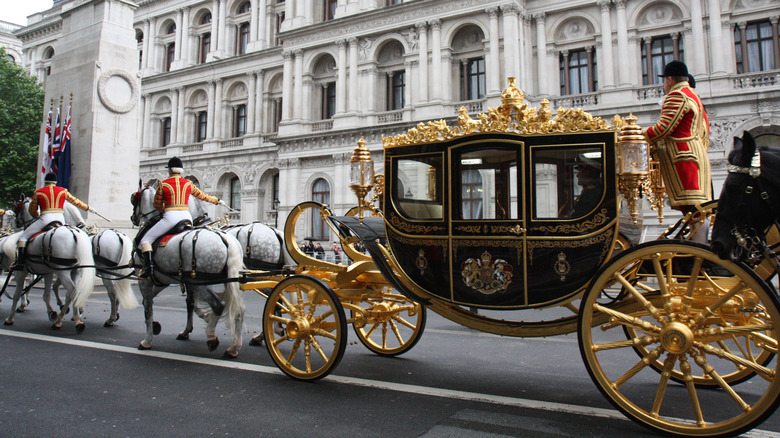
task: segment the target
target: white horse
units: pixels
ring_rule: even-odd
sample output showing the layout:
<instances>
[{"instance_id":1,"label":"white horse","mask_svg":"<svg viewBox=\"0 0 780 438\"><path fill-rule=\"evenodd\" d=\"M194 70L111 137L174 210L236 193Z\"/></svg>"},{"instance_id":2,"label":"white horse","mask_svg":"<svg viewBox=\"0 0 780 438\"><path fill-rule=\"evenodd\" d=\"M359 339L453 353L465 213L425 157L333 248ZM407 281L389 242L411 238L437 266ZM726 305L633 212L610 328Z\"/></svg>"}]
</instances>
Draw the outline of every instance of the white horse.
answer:
<instances>
[{"instance_id":1,"label":"white horse","mask_svg":"<svg viewBox=\"0 0 780 438\"><path fill-rule=\"evenodd\" d=\"M231 358L236 357L241 346L242 327L244 312L243 294L237 283L239 272L243 267L240 243L233 237L223 232L207 229L196 229L178 233L170 238L165 245L157 248L153 257L155 266L153 279L140 279L139 284L143 300L147 332L138 349L150 349L153 335L160 333L160 326L153 318L153 298L169 284L181 284L187 289L188 299L199 316L206 321L207 344L210 351L216 350L219 342L214 331L219 320L224 318L233 338L233 344L225 350L225 357ZM140 226L162 214L153 207L155 188L143 185L133 197L134 212L131 218L134 224ZM135 266L141 266L140 252L135 253ZM225 286L221 293L216 286L220 284Z\"/></svg>"},{"instance_id":2,"label":"white horse","mask_svg":"<svg viewBox=\"0 0 780 438\"><path fill-rule=\"evenodd\" d=\"M80 229L67 226L60 226L35 236L27 242L27 256L25 260L25 271L36 275L49 276L56 273L67 292L65 302L54 319L52 330L61 328L63 319L69 307L73 306L73 315L77 333L83 332L85 325L81 318L79 309L83 307L94 286L94 282L96 277L89 236ZM2 249L6 256L15 260L16 246L22 233L17 233L4 240ZM5 325L12 325L17 304L23 292L22 282L17 276L17 286L9 314L5 321ZM23 275L24 271L16 274Z\"/></svg>"},{"instance_id":3,"label":"white horse","mask_svg":"<svg viewBox=\"0 0 780 438\"><path fill-rule=\"evenodd\" d=\"M110 327L119 319L118 306L131 310L137 308L139 304L131 288L131 281L130 276L135 273L131 264L133 241L123 233L110 229L105 229L91 236L92 250L97 276L101 278L106 289L110 302L111 309L109 318L104 322L104 327ZM55 293L57 285L55 282Z\"/></svg>"}]
</instances>

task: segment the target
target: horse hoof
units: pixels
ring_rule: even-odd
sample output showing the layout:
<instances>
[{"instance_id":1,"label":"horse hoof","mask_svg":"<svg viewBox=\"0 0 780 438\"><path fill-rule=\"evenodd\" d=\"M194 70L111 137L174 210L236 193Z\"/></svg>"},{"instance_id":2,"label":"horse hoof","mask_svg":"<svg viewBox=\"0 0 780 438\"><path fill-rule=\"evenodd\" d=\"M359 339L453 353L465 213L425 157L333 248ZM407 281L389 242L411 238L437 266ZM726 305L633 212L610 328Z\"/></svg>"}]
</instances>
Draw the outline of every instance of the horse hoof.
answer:
<instances>
[{"instance_id":1,"label":"horse hoof","mask_svg":"<svg viewBox=\"0 0 780 438\"><path fill-rule=\"evenodd\" d=\"M52 321L56 320L57 316L57 313L54 311L50 311L48 315L49 320Z\"/></svg>"},{"instance_id":2,"label":"horse hoof","mask_svg":"<svg viewBox=\"0 0 780 438\"><path fill-rule=\"evenodd\" d=\"M148 347L144 346L141 342L137 348L139 350L150 350L151 348L151 346Z\"/></svg>"},{"instance_id":3,"label":"horse hoof","mask_svg":"<svg viewBox=\"0 0 780 438\"><path fill-rule=\"evenodd\" d=\"M59 330L61 327L61 325L55 324L54 323L51 327L52 330Z\"/></svg>"},{"instance_id":4,"label":"horse hoof","mask_svg":"<svg viewBox=\"0 0 780 438\"><path fill-rule=\"evenodd\" d=\"M155 335L159 335L161 331L161 325L159 322L155 321L153 323L153 334Z\"/></svg>"},{"instance_id":5,"label":"horse hoof","mask_svg":"<svg viewBox=\"0 0 780 438\"><path fill-rule=\"evenodd\" d=\"M18 313L24 313L25 311L25 309L20 307L21 308L17 308L16 311Z\"/></svg>"},{"instance_id":6,"label":"horse hoof","mask_svg":"<svg viewBox=\"0 0 780 438\"><path fill-rule=\"evenodd\" d=\"M189 334L181 333L177 335L176 340L189 340Z\"/></svg>"},{"instance_id":7,"label":"horse hoof","mask_svg":"<svg viewBox=\"0 0 780 438\"><path fill-rule=\"evenodd\" d=\"M110 321L106 321L103 326L106 327L111 327L115 324L109 320Z\"/></svg>"},{"instance_id":8,"label":"horse hoof","mask_svg":"<svg viewBox=\"0 0 780 438\"><path fill-rule=\"evenodd\" d=\"M216 339L213 339L207 340L207 346L209 351L211 352L215 351L219 344L219 340L215 338Z\"/></svg>"},{"instance_id":9,"label":"horse hoof","mask_svg":"<svg viewBox=\"0 0 780 438\"><path fill-rule=\"evenodd\" d=\"M8 320L4 321L4 325L9 326L13 325L14 322L12 321L6 321Z\"/></svg>"},{"instance_id":10,"label":"horse hoof","mask_svg":"<svg viewBox=\"0 0 780 438\"><path fill-rule=\"evenodd\" d=\"M238 353L232 353L226 350L223 355L223 359L236 359L238 355Z\"/></svg>"},{"instance_id":11,"label":"horse hoof","mask_svg":"<svg viewBox=\"0 0 780 438\"><path fill-rule=\"evenodd\" d=\"M250 339L248 345L253 346L261 346L263 343L264 337L263 333L260 333L260 334Z\"/></svg>"},{"instance_id":12,"label":"horse hoof","mask_svg":"<svg viewBox=\"0 0 780 438\"><path fill-rule=\"evenodd\" d=\"M83 333L85 329L85 324L83 323L79 324L77 324L75 328L76 328L76 333L79 334Z\"/></svg>"},{"instance_id":13,"label":"horse hoof","mask_svg":"<svg viewBox=\"0 0 780 438\"><path fill-rule=\"evenodd\" d=\"M114 321L118 321L119 317L120 319L120 315L117 311L116 317Z\"/></svg>"}]
</instances>

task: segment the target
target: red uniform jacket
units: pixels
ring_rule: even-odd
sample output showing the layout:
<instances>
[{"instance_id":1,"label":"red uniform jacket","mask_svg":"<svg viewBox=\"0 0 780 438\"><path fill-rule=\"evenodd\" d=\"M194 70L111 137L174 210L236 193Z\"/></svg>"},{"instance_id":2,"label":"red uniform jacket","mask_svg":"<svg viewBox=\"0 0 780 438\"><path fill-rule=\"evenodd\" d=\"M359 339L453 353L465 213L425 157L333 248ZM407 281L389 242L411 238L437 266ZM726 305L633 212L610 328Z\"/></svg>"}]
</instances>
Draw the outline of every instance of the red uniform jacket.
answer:
<instances>
[{"instance_id":1,"label":"red uniform jacket","mask_svg":"<svg viewBox=\"0 0 780 438\"><path fill-rule=\"evenodd\" d=\"M154 201L154 207L158 210L162 211L177 210L187 210L190 194L201 200L215 204L219 202L218 198L207 194L199 190L193 183L179 175L174 176L162 181L157 188Z\"/></svg>"},{"instance_id":2,"label":"red uniform jacket","mask_svg":"<svg viewBox=\"0 0 780 438\"><path fill-rule=\"evenodd\" d=\"M659 160L660 167L671 205L675 207L694 205L711 200L712 196L710 165L708 154L710 129L707 115L700 99L687 82L678 82L664 98L660 121L647 129L647 136L651 143L655 145L654 153Z\"/></svg>"},{"instance_id":3,"label":"red uniform jacket","mask_svg":"<svg viewBox=\"0 0 780 438\"><path fill-rule=\"evenodd\" d=\"M79 208L86 211L89 207L84 203L69 193L65 188L54 185L47 185L35 191L31 202L28 209L32 217L39 217L38 209L40 205L41 213L59 213L63 212L64 203L67 201Z\"/></svg>"}]
</instances>

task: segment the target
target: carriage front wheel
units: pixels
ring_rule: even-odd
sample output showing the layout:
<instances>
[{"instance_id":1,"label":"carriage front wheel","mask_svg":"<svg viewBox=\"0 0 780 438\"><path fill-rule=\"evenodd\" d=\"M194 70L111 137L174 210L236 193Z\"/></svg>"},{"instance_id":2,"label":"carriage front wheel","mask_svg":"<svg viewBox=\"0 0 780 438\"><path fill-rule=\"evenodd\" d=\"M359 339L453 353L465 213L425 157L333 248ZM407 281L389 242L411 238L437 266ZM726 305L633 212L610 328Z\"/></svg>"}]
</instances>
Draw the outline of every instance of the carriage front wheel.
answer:
<instances>
[{"instance_id":1,"label":"carriage front wheel","mask_svg":"<svg viewBox=\"0 0 780 438\"><path fill-rule=\"evenodd\" d=\"M412 301L402 295L386 293L378 297L367 298L358 303L362 311L351 310L354 332L363 345L378 355L387 356L398 356L410 350L419 340L424 330L426 321L426 309L420 304Z\"/></svg>"},{"instance_id":2,"label":"carriage front wheel","mask_svg":"<svg viewBox=\"0 0 780 438\"><path fill-rule=\"evenodd\" d=\"M315 380L325 377L337 366L344 354L347 339L345 313L336 295L328 285L315 277L299 275L287 278L279 283L269 295L264 308L263 323L264 338L269 354L279 368L290 377L301 380Z\"/></svg>"},{"instance_id":3,"label":"carriage front wheel","mask_svg":"<svg viewBox=\"0 0 780 438\"><path fill-rule=\"evenodd\" d=\"M594 382L615 407L636 422L661 433L690 436L729 436L754 428L774 412L780 400L780 382L777 358L767 360L778 348L778 334L775 325L780 324L780 303L769 286L745 265L722 260L705 245L677 240L648 242L628 250L611 260L596 276L582 298L579 317L579 345L584 362ZM618 301L600 305L599 299L604 289L623 288L625 292ZM755 373L750 383L737 386L735 377ZM639 346L646 354L637 359L635 351ZM709 382L713 388L702 390L700 383Z\"/></svg>"}]
</instances>

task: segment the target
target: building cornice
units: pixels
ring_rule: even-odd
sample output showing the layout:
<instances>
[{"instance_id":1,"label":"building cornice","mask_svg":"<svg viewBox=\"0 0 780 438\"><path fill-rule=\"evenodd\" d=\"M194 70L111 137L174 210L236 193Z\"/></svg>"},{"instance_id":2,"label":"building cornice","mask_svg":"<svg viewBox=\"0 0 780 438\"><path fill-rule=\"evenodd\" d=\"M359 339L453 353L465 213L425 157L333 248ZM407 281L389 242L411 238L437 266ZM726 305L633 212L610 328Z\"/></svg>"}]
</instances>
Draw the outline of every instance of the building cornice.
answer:
<instances>
[{"instance_id":1,"label":"building cornice","mask_svg":"<svg viewBox=\"0 0 780 438\"><path fill-rule=\"evenodd\" d=\"M24 27L12 33L25 44L31 41L42 37L60 32L62 28L62 18L58 15L29 26Z\"/></svg>"}]
</instances>

